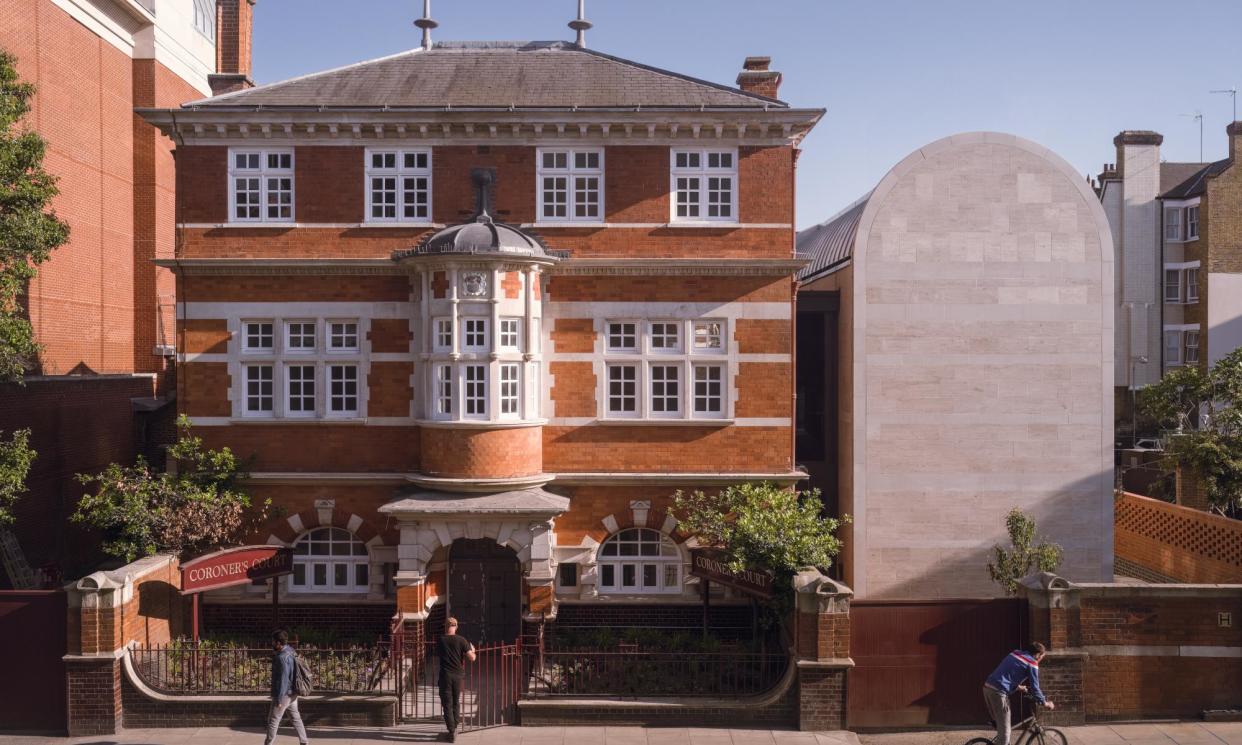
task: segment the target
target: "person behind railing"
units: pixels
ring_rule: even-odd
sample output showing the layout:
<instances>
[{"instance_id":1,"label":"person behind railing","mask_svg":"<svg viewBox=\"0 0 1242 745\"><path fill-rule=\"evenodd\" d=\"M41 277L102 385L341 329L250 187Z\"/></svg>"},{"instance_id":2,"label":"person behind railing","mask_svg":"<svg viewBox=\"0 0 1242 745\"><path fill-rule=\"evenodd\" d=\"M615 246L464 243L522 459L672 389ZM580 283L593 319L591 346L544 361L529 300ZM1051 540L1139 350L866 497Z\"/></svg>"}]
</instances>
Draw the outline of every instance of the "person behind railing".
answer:
<instances>
[{"instance_id":1,"label":"person behind railing","mask_svg":"<svg viewBox=\"0 0 1242 745\"><path fill-rule=\"evenodd\" d=\"M277 736L277 731L284 714L288 709L300 744L306 745L308 738L298 707L298 698L295 687L296 664L294 649L290 646L287 632L279 630L272 634L274 653L272 660L271 695L267 732L264 745L271 745Z\"/></svg>"},{"instance_id":2,"label":"person behind railing","mask_svg":"<svg viewBox=\"0 0 1242 745\"><path fill-rule=\"evenodd\" d=\"M453 617L449 617L446 622L446 632L437 642L437 653L440 665L438 685L443 715L448 732L448 742L455 742L455 734L460 722L460 702L465 673L465 662L476 660L476 653L473 645L462 636L457 635L458 621Z\"/></svg>"}]
</instances>

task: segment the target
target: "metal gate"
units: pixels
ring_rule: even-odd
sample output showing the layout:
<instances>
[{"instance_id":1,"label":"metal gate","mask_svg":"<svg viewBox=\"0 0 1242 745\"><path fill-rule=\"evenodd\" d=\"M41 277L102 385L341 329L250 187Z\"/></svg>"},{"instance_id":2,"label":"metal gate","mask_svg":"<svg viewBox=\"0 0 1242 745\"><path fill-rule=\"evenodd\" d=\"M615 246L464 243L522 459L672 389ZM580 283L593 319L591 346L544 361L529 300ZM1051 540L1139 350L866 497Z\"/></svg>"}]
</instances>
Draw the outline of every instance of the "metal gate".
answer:
<instances>
[{"instance_id":1,"label":"metal gate","mask_svg":"<svg viewBox=\"0 0 1242 745\"><path fill-rule=\"evenodd\" d=\"M989 720L981 695L982 682L1004 655L1026 642L1026 612L1024 602L1018 599L926 601L855 601L850 608L851 655L856 666L849 671L847 685L847 720L849 728L863 728L982 724Z\"/></svg>"},{"instance_id":2,"label":"metal gate","mask_svg":"<svg viewBox=\"0 0 1242 745\"><path fill-rule=\"evenodd\" d=\"M0 591L0 638L6 641L4 658L9 674L0 675L0 729L33 730L63 732L66 726L66 693L64 657L66 650L66 593L60 590L50 591Z\"/></svg>"},{"instance_id":3,"label":"metal gate","mask_svg":"<svg viewBox=\"0 0 1242 745\"><path fill-rule=\"evenodd\" d=\"M466 731L517 723L517 701L525 685L521 643L519 642L486 644L476 647L476 661L466 663L466 673L460 704L461 730ZM439 664L435 643L406 638L398 633L391 648L394 668L402 671L399 680L400 716L403 721L443 721L443 711L438 690Z\"/></svg>"}]
</instances>

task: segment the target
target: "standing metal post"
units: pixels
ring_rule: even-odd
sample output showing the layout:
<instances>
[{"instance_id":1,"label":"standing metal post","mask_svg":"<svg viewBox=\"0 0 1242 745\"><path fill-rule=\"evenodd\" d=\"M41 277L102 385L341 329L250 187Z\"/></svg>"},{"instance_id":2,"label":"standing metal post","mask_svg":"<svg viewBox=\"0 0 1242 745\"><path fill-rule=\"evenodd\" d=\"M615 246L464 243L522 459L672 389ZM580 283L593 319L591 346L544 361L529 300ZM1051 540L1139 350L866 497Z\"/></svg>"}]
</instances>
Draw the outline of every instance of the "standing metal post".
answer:
<instances>
[{"instance_id":1,"label":"standing metal post","mask_svg":"<svg viewBox=\"0 0 1242 745\"><path fill-rule=\"evenodd\" d=\"M271 579L272 599L272 622L273 630L280 629L280 608L279 604L280 598L280 591L279 587L280 581L280 577L274 577Z\"/></svg>"},{"instance_id":2,"label":"standing metal post","mask_svg":"<svg viewBox=\"0 0 1242 745\"><path fill-rule=\"evenodd\" d=\"M702 622L702 634L705 639L708 635L708 631L710 603L710 581L704 578L702 583L703 591Z\"/></svg>"}]
</instances>

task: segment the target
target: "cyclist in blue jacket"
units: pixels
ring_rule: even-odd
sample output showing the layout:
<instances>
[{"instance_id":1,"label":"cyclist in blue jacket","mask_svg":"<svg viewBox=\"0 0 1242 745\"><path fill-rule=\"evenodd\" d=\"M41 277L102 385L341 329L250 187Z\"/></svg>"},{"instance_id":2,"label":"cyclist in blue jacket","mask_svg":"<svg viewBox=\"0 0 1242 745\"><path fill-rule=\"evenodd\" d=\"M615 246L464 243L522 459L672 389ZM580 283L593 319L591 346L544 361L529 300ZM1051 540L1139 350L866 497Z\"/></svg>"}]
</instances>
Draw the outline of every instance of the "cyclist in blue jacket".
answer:
<instances>
[{"instance_id":1,"label":"cyclist in blue jacket","mask_svg":"<svg viewBox=\"0 0 1242 745\"><path fill-rule=\"evenodd\" d=\"M1023 683L1029 680L1029 690L1038 704L1050 709L1055 709L1054 703L1046 699L1039 685L1039 661L1047 654L1043 643L1033 642L1023 649L1015 650L1006 657L987 678L983 688L983 693L988 709L996 723L997 735L994 741L995 745L1009 745L1011 730L1009 695L1016 691L1027 692L1028 686Z\"/></svg>"}]
</instances>

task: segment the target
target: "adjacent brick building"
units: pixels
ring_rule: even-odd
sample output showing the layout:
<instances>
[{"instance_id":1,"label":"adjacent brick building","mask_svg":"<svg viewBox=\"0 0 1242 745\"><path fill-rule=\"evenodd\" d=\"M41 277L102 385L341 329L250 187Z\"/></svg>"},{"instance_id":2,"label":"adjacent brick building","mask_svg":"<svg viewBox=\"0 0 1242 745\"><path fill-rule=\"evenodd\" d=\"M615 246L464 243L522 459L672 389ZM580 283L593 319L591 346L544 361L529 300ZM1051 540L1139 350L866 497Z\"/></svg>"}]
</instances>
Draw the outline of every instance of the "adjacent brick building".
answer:
<instances>
[{"instance_id":1,"label":"adjacent brick building","mask_svg":"<svg viewBox=\"0 0 1242 745\"><path fill-rule=\"evenodd\" d=\"M174 281L170 271L155 266L154 259L172 257L175 240L173 146L156 129L132 113L135 107L172 106L210 94L218 70L233 85L248 84L251 0L82 1L14 0L0 7L0 47L16 56L19 76L38 87L25 123L48 142L44 168L58 179L60 194L52 206L71 227L70 242L56 250L29 287L25 307L43 350L24 386L0 389L0 432L31 427L33 447L40 453L30 479L31 494L17 506L19 539L32 565L58 561L72 571L94 559L90 545L66 538L65 524L79 493L73 473L97 470L110 461L131 461L138 451L155 453L169 416L174 342ZM239 47L244 51L218 60L224 50Z\"/></svg>"},{"instance_id":2,"label":"adjacent brick building","mask_svg":"<svg viewBox=\"0 0 1242 745\"><path fill-rule=\"evenodd\" d=\"M572 617L576 625L609 624L637 608L661 607L662 625L698 627L701 585L688 574L688 549L669 512L673 492L757 479L792 485L802 478L793 461L794 178L798 144L823 113L776 100L779 78L764 58L748 58L737 89L675 74L568 43L444 43L305 77L141 113L177 144L177 252L156 262L178 276L178 405L209 444L254 457L250 488L285 511L254 539L295 546L297 571L285 583L284 612L314 616L316 607L369 605L393 610L418 629L431 615L451 611L474 640L510 639L527 623ZM269 588L209 593L207 616L238 624L249 606L261 632ZM742 600L712 586L721 613Z\"/></svg>"}]
</instances>

